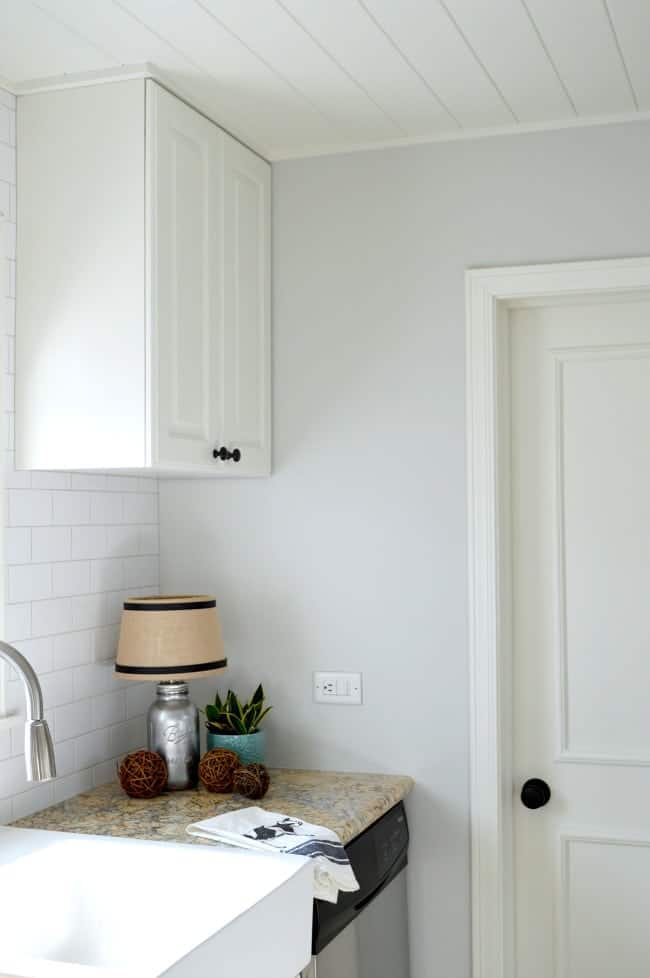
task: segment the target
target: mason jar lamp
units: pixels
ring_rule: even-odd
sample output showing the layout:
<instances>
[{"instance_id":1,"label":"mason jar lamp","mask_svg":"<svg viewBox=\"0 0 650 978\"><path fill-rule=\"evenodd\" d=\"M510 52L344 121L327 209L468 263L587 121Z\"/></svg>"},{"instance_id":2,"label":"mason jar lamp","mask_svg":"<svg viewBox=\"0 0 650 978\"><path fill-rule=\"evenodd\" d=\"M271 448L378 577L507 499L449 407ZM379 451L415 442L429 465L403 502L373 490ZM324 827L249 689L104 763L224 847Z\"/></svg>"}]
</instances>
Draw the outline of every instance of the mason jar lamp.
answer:
<instances>
[{"instance_id":1,"label":"mason jar lamp","mask_svg":"<svg viewBox=\"0 0 650 978\"><path fill-rule=\"evenodd\" d=\"M149 710L147 720L148 748L162 756L168 767L168 790L178 790L195 787L198 783L199 741L199 716L197 707L190 701L187 680L222 672L227 666L215 598L207 595L181 595L177 596L133 597L124 602L115 672L116 678L157 682L156 698Z\"/></svg>"}]
</instances>

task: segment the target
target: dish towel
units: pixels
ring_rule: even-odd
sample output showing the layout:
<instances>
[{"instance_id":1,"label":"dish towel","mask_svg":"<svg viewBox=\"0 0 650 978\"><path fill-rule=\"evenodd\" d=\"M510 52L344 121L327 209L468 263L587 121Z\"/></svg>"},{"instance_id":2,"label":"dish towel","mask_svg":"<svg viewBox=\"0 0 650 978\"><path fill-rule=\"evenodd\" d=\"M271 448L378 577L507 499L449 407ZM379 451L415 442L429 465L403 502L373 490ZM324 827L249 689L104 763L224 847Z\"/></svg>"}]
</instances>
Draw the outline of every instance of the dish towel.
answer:
<instances>
[{"instance_id":1,"label":"dish towel","mask_svg":"<svg viewBox=\"0 0 650 978\"><path fill-rule=\"evenodd\" d=\"M339 891L352 892L360 889L344 848L337 834L327 828L256 807L250 807L233 812L226 813L189 825L186 831L191 835L249 849L310 857L314 863L314 897L332 903L337 903Z\"/></svg>"}]
</instances>

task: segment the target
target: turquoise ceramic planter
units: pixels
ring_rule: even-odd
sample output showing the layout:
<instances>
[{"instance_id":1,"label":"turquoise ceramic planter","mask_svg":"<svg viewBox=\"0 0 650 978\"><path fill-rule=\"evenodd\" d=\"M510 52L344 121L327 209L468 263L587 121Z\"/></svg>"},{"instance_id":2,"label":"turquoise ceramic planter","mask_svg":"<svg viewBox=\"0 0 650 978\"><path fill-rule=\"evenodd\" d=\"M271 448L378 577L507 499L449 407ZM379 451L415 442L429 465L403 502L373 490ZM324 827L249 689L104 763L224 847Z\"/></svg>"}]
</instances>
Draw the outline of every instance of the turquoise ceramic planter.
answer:
<instances>
[{"instance_id":1,"label":"turquoise ceramic planter","mask_svg":"<svg viewBox=\"0 0 650 978\"><path fill-rule=\"evenodd\" d=\"M264 763L266 742L265 731L261 730L254 734L242 735L233 735L217 734L207 731L207 749L224 748L234 751L239 757L242 764L259 763Z\"/></svg>"}]
</instances>

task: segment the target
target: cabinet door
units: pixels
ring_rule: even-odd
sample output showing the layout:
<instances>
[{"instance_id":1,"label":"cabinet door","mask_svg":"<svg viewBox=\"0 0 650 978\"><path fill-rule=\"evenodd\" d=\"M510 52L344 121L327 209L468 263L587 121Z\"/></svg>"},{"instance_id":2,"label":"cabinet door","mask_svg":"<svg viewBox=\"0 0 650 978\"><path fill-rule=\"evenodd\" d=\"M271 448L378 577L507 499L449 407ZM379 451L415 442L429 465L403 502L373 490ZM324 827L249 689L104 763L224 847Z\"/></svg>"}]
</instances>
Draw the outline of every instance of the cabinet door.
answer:
<instances>
[{"instance_id":1,"label":"cabinet door","mask_svg":"<svg viewBox=\"0 0 650 978\"><path fill-rule=\"evenodd\" d=\"M222 390L221 394L222 444L230 450L237 448L241 451L241 461L218 463L228 468L229 475L264 475L270 472L271 454L270 315L270 165L224 133L224 313Z\"/></svg>"},{"instance_id":2,"label":"cabinet door","mask_svg":"<svg viewBox=\"0 0 650 978\"><path fill-rule=\"evenodd\" d=\"M213 124L153 82L147 82L147 111L149 164L150 348L151 352L150 409L152 463L163 469L203 467L212 474L215 466L211 453L219 427L217 396L218 357L221 340L221 298L222 286L220 246L222 149L222 132Z\"/></svg>"}]
</instances>

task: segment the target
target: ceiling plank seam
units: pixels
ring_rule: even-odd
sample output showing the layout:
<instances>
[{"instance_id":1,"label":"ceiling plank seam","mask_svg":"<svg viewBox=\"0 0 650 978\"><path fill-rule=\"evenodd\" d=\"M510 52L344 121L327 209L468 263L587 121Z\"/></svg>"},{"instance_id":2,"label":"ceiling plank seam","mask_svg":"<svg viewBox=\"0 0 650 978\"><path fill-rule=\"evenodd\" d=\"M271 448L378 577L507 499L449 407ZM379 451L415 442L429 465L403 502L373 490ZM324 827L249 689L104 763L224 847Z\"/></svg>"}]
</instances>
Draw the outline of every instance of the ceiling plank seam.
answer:
<instances>
[{"instance_id":1,"label":"ceiling plank seam","mask_svg":"<svg viewBox=\"0 0 650 978\"><path fill-rule=\"evenodd\" d=\"M275 2L283 11L306 35L369 100L389 121L405 138L409 134L392 115L378 102L361 82L351 74L339 60L325 47L319 39L308 30L305 26L286 6L281 0L275 0Z\"/></svg>"},{"instance_id":2,"label":"ceiling plank seam","mask_svg":"<svg viewBox=\"0 0 650 978\"><path fill-rule=\"evenodd\" d=\"M538 26L530 10L526 0L520 0L529 20L531 26L543 51L571 108L573 114L577 117L579 114L573 98L554 60Z\"/></svg>"},{"instance_id":3,"label":"ceiling plank seam","mask_svg":"<svg viewBox=\"0 0 650 978\"><path fill-rule=\"evenodd\" d=\"M65 29L72 35L100 53L104 57L113 62L118 61L114 53L109 51L77 30L65 20L55 14L50 10L44 7L35 0L31 0L32 6L39 10L42 15L56 23Z\"/></svg>"},{"instance_id":4,"label":"ceiling plank seam","mask_svg":"<svg viewBox=\"0 0 650 978\"><path fill-rule=\"evenodd\" d=\"M626 78L634 105L637 111L639 110L639 101L637 95L628 67L610 9L607 0L602 0L603 6L620 60L622 68Z\"/></svg>"},{"instance_id":5,"label":"ceiling plank seam","mask_svg":"<svg viewBox=\"0 0 650 978\"><path fill-rule=\"evenodd\" d=\"M217 23L224 31L252 55L266 68L270 71L284 84L313 110L317 112L327 123L337 129L341 135L346 134L338 123L331 117L303 91L280 72L257 51L246 42L200 0L194 0L195 4Z\"/></svg>"},{"instance_id":6,"label":"ceiling plank seam","mask_svg":"<svg viewBox=\"0 0 650 978\"><path fill-rule=\"evenodd\" d=\"M438 2L481 69L501 100L515 122L519 123L520 121L517 115L494 78L451 12L444 0L438 0Z\"/></svg>"},{"instance_id":7,"label":"ceiling plank seam","mask_svg":"<svg viewBox=\"0 0 650 978\"><path fill-rule=\"evenodd\" d=\"M407 56L392 36L369 9L363 0L357 0L358 4L373 24L383 35L387 41L407 66L419 80L437 103L455 124L458 128L462 129L463 127L460 121L436 91Z\"/></svg>"}]
</instances>

